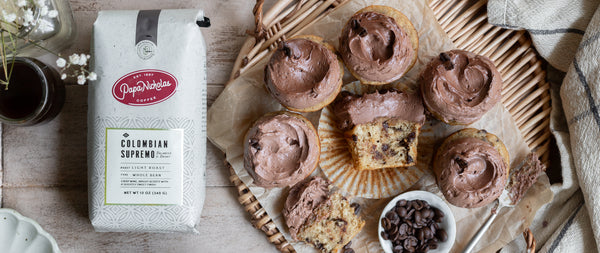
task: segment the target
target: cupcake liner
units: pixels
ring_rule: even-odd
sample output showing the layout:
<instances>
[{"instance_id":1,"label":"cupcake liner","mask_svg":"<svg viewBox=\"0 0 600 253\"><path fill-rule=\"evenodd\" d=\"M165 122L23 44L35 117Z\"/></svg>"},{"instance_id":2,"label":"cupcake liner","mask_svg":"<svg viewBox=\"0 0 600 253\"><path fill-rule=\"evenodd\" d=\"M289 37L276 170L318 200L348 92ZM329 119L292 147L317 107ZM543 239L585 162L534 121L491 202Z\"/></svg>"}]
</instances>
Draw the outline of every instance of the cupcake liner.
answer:
<instances>
[{"instance_id":1,"label":"cupcake liner","mask_svg":"<svg viewBox=\"0 0 600 253\"><path fill-rule=\"evenodd\" d=\"M432 132L431 127L427 124L421 128L421 133L418 138L418 151L417 166L392 168L373 170L359 170L354 168L352 156L349 150L349 146L341 130L337 128L337 119L330 107L326 107L322 111L319 121L318 131L321 141L321 146L320 167L323 172L332 183L334 185L347 194L354 196L374 199L385 198L394 196L408 189L420 179L428 170L428 165L431 159L431 155L422 155L425 153L430 153L433 149L433 142L434 138L422 138L424 131L425 133ZM369 86L363 85L358 82L354 82L343 87L342 90L357 94L361 94L374 92L378 90L392 87L401 90L405 89L401 84L378 86ZM421 152L426 150L430 152Z\"/></svg>"}]
</instances>

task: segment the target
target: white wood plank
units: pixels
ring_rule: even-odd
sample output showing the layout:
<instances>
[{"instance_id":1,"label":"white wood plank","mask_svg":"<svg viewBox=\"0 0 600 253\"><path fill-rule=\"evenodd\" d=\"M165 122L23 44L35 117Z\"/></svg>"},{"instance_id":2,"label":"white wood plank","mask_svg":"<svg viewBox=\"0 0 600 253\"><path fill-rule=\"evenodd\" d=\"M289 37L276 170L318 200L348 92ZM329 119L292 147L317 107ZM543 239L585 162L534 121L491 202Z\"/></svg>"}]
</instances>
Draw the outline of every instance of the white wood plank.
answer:
<instances>
[{"instance_id":1,"label":"white wood plank","mask_svg":"<svg viewBox=\"0 0 600 253\"><path fill-rule=\"evenodd\" d=\"M56 239L62 252L154 252L276 252L276 247L269 243L263 232L252 227L244 210L237 202L233 187L209 187L198 234L186 234L174 233L170 234L150 233L102 233L94 232L87 215L87 192L85 187L65 187L29 188L8 188L4 189L5 200L4 207L13 208L22 214L35 220Z\"/></svg>"}]
</instances>

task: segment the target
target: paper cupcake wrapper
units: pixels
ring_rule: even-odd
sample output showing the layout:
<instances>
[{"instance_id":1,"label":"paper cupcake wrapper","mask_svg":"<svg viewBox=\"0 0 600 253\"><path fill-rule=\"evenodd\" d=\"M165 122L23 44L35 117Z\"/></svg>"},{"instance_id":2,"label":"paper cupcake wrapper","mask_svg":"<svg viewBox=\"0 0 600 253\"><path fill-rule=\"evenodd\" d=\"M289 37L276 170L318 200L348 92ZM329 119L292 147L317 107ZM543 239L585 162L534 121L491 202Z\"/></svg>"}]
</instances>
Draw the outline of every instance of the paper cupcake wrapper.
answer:
<instances>
[{"instance_id":1,"label":"paper cupcake wrapper","mask_svg":"<svg viewBox=\"0 0 600 253\"><path fill-rule=\"evenodd\" d=\"M425 174L431 157L424 155L421 148L433 150L433 143L427 139L433 140L433 138L422 138L423 134L419 135L417 166L371 170L357 170L354 166L348 143L345 139L341 130L337 128L337 119L330 108L326 107L322 111L319 121L318 131L321 142L320 168L330 181L343 192L350 195L360 197L377 199L395 196L411 187L414 184ZM382 87L366 86L354 81L341 89L356 94L361 94L374 92L378 89L392 87L397 88L401 85L385 86ZM420 131L431 132L430 127L426 125Z\"/></svg>"}]
</instances>

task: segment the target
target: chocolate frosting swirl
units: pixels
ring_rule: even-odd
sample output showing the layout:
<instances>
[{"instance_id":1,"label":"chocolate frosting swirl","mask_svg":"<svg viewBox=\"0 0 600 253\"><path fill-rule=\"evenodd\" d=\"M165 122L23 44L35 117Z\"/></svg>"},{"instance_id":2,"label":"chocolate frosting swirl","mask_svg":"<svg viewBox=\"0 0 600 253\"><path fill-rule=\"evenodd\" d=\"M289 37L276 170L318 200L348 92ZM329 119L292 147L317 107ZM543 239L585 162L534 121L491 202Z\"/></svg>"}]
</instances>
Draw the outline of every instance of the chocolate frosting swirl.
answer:
<instances>
[{"instance_id":1,"label":"chocolate frosting swirl","mask_svg":"<svg viewBox=\"0 0 600 253\"><path fill-rule=\"evenodd\" d=\"M481 207L497 199L501 194L506 184L507 174L508 169L504 159L496 149L488 142L472 137L464 137L455 139L444 145L448 149L444 150L439 150L433 165L434 171L440 171L437 175L437 179L439 186L447 201L456 206L470 208Z\"/></svg>"},{"instance_id":2,"label":"chocolate frosting swirl","mask_svg":"<svg viewBox=\"0 0 600 253\"><path fill-rule=\"evenodd\" d=\"M253 178L256 185L268 188L292 185L304 179L315 169L319 159L320 151L319 140L315 130L307 120L299 118L303 116L287 113L268 114L259 119L249 131L246 136L244 147L244 167Z\"/></svg>"},{"instance_id":3,"label":"chocolate frosting swirl","mask_svg":"<svg viewBox=\"0 0 600 253\"><path fill-rule=\"evenodd\" d=\"M336 96L341 86L342 71L337 56L330 50L323 45L309 39L298 38L289 40L281 44L271 57L265 69L265 83L272 96L276 99L283 105L291 109L304 109L313 107L323 104L321 108L325 106Z\"/></svg>"},{"instance_id":4,"label":"chocolate frosting swirl","mask_svg":"<svg viewBox=\"0 0 600 253\"><path fill-rule=\"evenodd\" d=\"M400 78L408 69L411 65L414 57L416 53L412 46L412 43L406 31L399 27L394 19L385 15L374 12L362 12L354 15L346 25L343 30L340 39L340 54L347 67L366 80L389 83Z\"/></svg>"},{"instance_id":5,"label":"chocolate frosting swirl","mask_svg":"<svg viewBox=\"0 0 600 253\"><path fill-rule=\"evenodd\" d=\"M421 84L421 91L425 105L436 117L445 122L455 124L470 124L477 120L494 106L501 99L502 83L501 76L494 65L487 57L478 55L467 51L459 50L452 50L452 51L441 53L439 57L431 61L422 73L420 82Z\"/></svg>"},{"instance_id":6,"label":"chocolate frosting swirl","mask_svg":"<svg viewBox=\"0 0 600 253\"><path fill-rule=\"evenodd\" d=\"M282 212L293 239L298 240L297 235L299 229L311 215L313 210L322 203L326 202L329 194L329 182L322 178L318 177L314 177L305 180L295 185L291 188L287 198Z\"/></svg>"},{"instance_id":7,"label":"chocolate frosting swirl","mask_svg":"<svg viewBox=\"0 0 600 253\"><path fill-rule=\"evenodd\" d=\"M361 96L344 91L340 96L333 104L333 111L339 121L338 127L344 131L352 129L355 125L368 123L373 121L380 117L401 118L399 119L418 123L422 125L425 120L424 107L421 99L418 93L414 93L404 92L393 89L381 90L375 93L365 94Z\"/></svg>"}]
</instances>

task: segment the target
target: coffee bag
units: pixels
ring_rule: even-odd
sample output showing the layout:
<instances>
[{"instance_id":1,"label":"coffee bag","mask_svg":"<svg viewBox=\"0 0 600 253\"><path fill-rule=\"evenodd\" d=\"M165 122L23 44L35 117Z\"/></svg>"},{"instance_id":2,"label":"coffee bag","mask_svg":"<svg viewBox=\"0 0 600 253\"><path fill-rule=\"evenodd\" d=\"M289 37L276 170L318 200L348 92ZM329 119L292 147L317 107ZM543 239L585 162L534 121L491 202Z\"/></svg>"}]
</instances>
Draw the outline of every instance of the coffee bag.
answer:
<instances>
[{"instance_id":1,"label":"coffee bag","mask_svg":"<svg viewBox=\"0 0 600 253\"><path fill-rule=\"evenodd\" d=\"M88 140L89 215L95 231L192 232L197 232L196 227L199 220L205 196L206 125L206 49L199 24L206 21L201 10L151 10L147 11L101 11L94 25L92 48L92 70L97 73L98 79L89 85Z\"/></svg>"}]
</instances>

